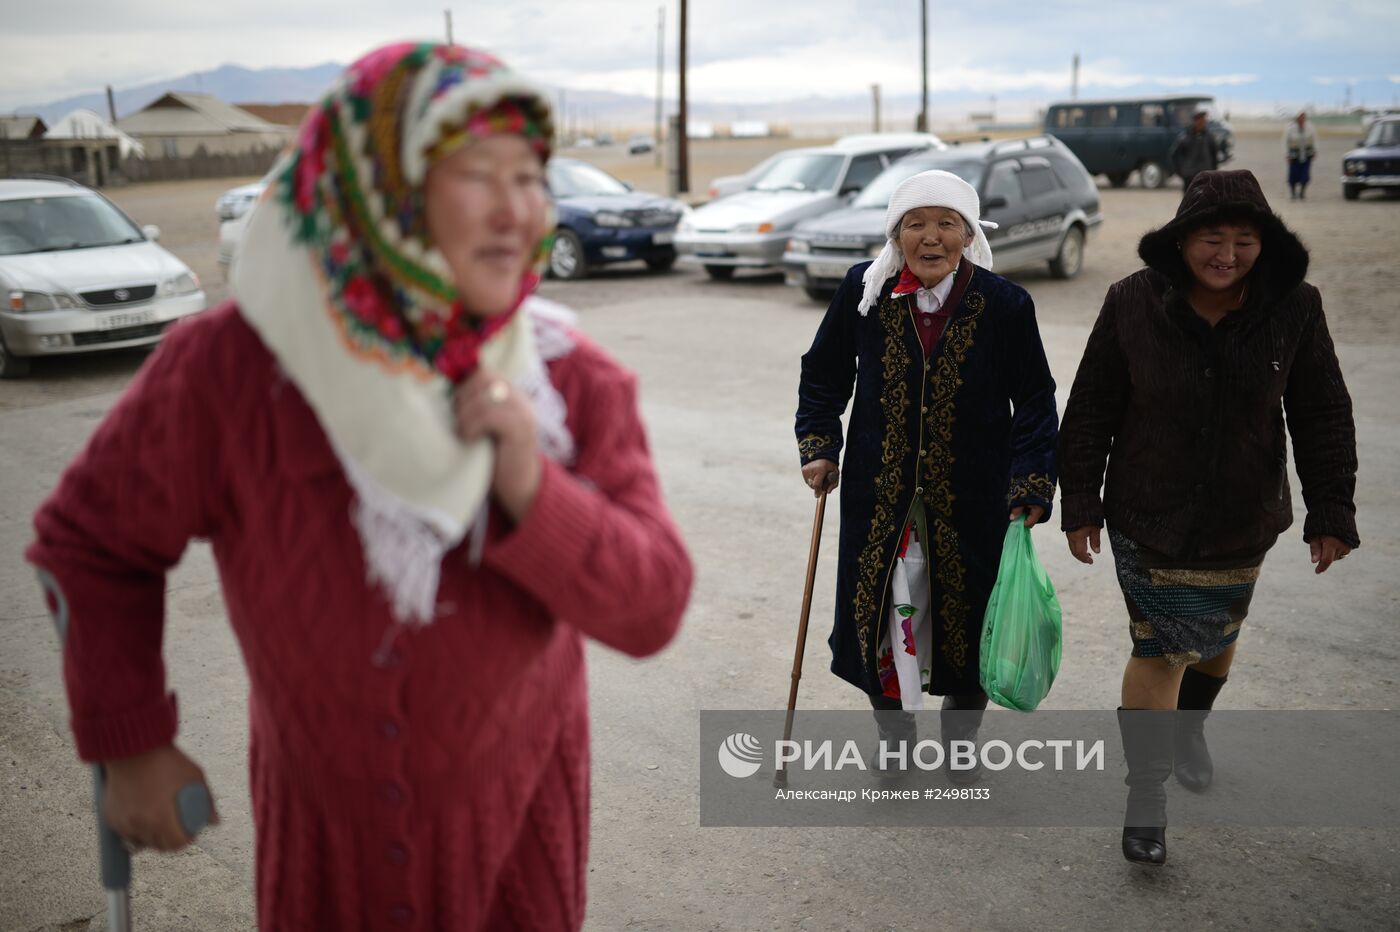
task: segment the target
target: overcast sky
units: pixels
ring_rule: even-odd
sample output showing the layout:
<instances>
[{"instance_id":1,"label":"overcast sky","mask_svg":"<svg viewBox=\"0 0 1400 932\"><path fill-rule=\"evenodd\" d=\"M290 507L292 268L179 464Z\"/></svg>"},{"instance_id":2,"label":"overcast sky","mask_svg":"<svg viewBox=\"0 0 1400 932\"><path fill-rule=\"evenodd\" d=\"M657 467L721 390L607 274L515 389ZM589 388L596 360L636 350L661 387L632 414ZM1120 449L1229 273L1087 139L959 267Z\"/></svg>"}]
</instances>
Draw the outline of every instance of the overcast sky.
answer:
<instances>
[{"instance_id":1,"label":"overcast sky","mask_svg":"<svg viewBox=\"0 0 1400 932\"><path fill-rule=\"evenodd\" d=\"M930 83L935 99L1046 100L1068 95L1071 55L1082 55L1081 94L1162 93L1185 88L1209 90L1238 106L1340 103L1350 83L1352 100L1384 105L1400 100L1400 3L1395 0L1158 0L1154 2L930 0ZM97 90L109 83L120 88L224 65L296 67L351 59L371 47L396 38L442 37L444 1L409 4L367 0L252 0L218 3L161 0L16 0L6 4L0 42L0 111ZM919 0L690 0L690 93L694 99L743 103L867 93L878 82L888 96L919 90ZM453 6L456 41L492 50L521 72L566 87L654 94L658 9L666 7L667 94L674 94L678 0L562 0L558 2L458 1Z\"/></svg>"}]
</instances>

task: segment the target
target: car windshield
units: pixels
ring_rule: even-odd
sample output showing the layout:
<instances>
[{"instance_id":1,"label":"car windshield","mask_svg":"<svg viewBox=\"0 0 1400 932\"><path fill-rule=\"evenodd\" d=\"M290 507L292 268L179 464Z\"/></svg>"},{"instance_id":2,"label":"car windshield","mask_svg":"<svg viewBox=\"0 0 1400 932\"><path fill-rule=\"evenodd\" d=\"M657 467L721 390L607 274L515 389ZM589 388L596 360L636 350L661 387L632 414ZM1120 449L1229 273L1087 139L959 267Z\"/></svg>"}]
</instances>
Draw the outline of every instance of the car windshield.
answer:
<instances>
[{"instance_id":1,"label":"car windshield","mask_svg":"<svg viewBox=\"0 0 1400 932\"><path fill-rule=\"evenodd\" d=\"M124 215L103 198L89 195L0 200L0 256L109 246L144 241L143 233Z\"/></svg>"},{"instance_id":2,"label":"car windshield","mask_svg":"<svg viewBox=\"0 0 1400 932\"><path fill-rule=\"evenodd\" d=\"M1365 140L1365 146L1400 146L1400 121L1386 121L1373 124Z\"/></svg>"},{"instance_id":3,"label":"car windshield","mask_svg":"<svg viewBox=\"0 0 1400 932\"><path fill-rule=\"evenodd\" d=\"M789 190L809 191L834 189L844 156L833 154L795 154L778 159L753 181L751 187L756 190L770 191Z\"/></svg>"},{"instance_id":4,"label":"car windshield","mask_svg":"<svg viewBox=\"0 0 1400 932\"><path fill-rule=\"evenodd\" d=\"M550 163L548 174L550 188L556 197L563 198L592 195L619 195L628 193L628 189L619 181L605 172L591 165L584 163L566 163Z\"/></svg>"},{"instance_id":5,"label":"car windshield","mask_svg":"<svg viewBox=\"0 0 1400 932\"><path fill-rule=\"evenodd\" d=\"M858 208L886 208L893 192L898 185L915 174L934 169L940 169L956 174L975 188L980 184L983 168L982 162L967 160L945 161L929 161L922 158L908 161L901 161L891 166L874 179L861 193L851 205Z\"/></svg>"}]
</instances>

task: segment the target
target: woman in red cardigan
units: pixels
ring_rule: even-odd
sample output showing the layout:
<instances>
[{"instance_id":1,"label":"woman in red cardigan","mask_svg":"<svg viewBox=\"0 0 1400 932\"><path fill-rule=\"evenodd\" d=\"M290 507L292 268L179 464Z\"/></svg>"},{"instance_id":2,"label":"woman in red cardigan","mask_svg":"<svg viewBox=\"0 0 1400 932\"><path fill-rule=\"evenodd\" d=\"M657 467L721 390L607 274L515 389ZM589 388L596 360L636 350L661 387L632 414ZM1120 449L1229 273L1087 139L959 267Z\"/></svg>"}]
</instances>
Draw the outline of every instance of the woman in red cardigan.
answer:
<instances>
[{"instance_id":1,"label":"woman in red cardigan","mask_svg":"<svg viewBox=\"0 0 1400 932\"><path fill-rule=\"evenodd\" d=\"M488 55L455 46L399 44L357 61L309 116L250 221L230 302L172 330L39 511L30 557L71 615L64 663L78 754L107 768L106 819L133 844L171 851L188 843L172 803L177 788L203 774L174 744L177 711L160 660L165 576L193 536L210 540L247 670L260 929L577 929L584 921L589 767L583 635L639 657L660 650L674 635L690 589L692 567L661 498L637 408L635 379L572 327L572 314L530 295L551 219L543 172L552 134L547 99Z\"/></svg>"}]
</instances>

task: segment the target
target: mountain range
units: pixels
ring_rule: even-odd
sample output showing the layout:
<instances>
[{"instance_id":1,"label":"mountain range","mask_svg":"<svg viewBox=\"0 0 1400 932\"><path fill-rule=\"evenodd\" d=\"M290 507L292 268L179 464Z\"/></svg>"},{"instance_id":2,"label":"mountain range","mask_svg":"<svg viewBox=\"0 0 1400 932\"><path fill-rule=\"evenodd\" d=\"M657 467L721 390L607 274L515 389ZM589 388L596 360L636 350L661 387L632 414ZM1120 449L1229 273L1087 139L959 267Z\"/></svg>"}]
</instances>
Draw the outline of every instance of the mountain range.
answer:
<instances>
[{"instance_id":1,"label":"mountain range","mask_svg":"<svg viewBox=\"0 0 1400 932\"><path fill-rule=\"evenodd\" d=\"M233 64L113 91L118 118L138 111L168 91L190 91L210 94L230 103L309 103L319 98L344 68L341 64L327 63L309 67L251 69ZM722 123L744 120L789 124L818 122L857 123L870 119L870 99L863 96L840 98L813 97L773 103L741 104L692 100L689 105L692 127L696 121ZM578 133L652 126L655 118L655 98L602 91L548 88L562 114L561 124ZM14 108L16 114L38 114L50 125L75 109L86 108L107 116L106 93L99 91L49 102ZM912 129L912 116L917 108L917 98L890 95L883 103L888 129ZM674 98L663 100L663 111L669 114L677 109ZM943 101L940 110L949 110L951 102ZM957 109L959 117L966 108Z\"/></svg>"}]
</instances>

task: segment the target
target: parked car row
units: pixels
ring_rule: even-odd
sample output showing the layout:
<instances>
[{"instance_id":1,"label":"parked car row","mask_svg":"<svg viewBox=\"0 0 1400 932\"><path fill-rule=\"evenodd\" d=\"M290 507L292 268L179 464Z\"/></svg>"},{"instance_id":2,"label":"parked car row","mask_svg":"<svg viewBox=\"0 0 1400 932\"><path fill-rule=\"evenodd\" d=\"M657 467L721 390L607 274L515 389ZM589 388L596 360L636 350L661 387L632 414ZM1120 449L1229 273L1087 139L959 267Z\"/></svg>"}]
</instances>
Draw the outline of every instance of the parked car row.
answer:
<instances>
[{"instance_id":1,"label":"parked car row","mask_svg":"<svg viewBox=\"0 0 1400 932\"><path fill-rule=\"evenodd\" d=\"M1054 277L1071 278L1082 269L1085 244L1102 222L1099 195L1091 177L1067 146L1052 137L1040 137L922 151L904 157L875 179L846 207L797 224L788 239L782 261L788 283L802 287L813 300L826 301L853 264L878 255L886 240L885 213L891 196L900 183L920 172L939 169L954 173L978 190L983 218L998 223L997 229L986 231L998 271L1045 262Z\"/></svg>"},{"instance_id":2,"label":"parked car row","mask_svg":"<svg viewBox=\"0 0 1400 932\"><path fill-rule=\"evenodd\" d=\"M742 191L721 198L698 209L678 226L675 245L684 263L701 265L713 279L729 279L739 270L772 271L780 269L786 241L797 222L825 214L845 205L896 161L914 151L935 149L943 144L932 136L912 140L897 134L889 137L873 134L819 147L789 149L771 158Z\"/></svg>"}]
</instances>

